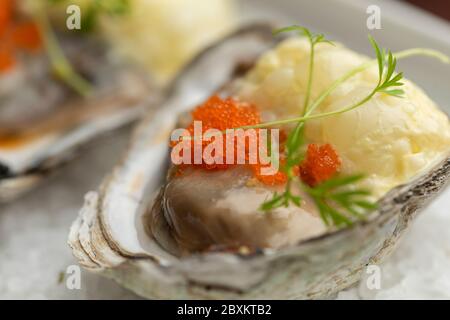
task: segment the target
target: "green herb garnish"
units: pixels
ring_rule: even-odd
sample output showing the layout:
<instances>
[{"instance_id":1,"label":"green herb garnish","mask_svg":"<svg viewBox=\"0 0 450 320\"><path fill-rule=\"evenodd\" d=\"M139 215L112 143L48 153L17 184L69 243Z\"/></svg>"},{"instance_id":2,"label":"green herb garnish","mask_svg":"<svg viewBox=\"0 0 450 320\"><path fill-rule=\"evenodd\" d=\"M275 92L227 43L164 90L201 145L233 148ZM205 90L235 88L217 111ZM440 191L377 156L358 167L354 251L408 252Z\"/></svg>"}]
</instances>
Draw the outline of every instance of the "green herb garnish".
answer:
<instances>
[{"instance_id":1,"label":"green herb garnish","mask_svg":"<svg viewBox=\"0 0 450 320\"><path fill-rule=\"evenodd\" d=\"M69 62L60 46L44 8L39 6L35 15L35 19L42 35L47 52L50 60L51 66L56 75L77 93L84 97L90 96L92 89L91 84L77 73L73 68L70 62Z\"/></svg>"},{"instance_id":2,"label":"green herb garnish","mask_svg":"<svg viewBox=\"0 0 450 320\"><path fill-rule=\"evenodd\" d=\"M82 17L81 26L82 24L81 32L90 32L94 31L98 24L98 21L101 15L104 14L111 16L119 16L129 12L130 8L130 4L129 0L111 0L107 1L101 0L92 0L89 6L87 7L86 12Z\"/></svg>"},{"instance_id":3,"label":"green herb garnish","mask_svg":"<svg viewBox=\"0 0 450 320\"><path fill-rule=\"evenodd\" d=\"M336 226L347 225L352 225L351 217L358 219L363 219L365 210L376 209L376 205L366 199L371 193L367 190L362 189L354 190L348 190L351 185L363 179L364 175L354 175L352 176L332 178L312 188L307 186L303 186L305 191L309 194L316 204L319 210L322 220L328 225L332 224Z\"/></svg>"},{"instance_id":4,"label":"green herb garnish","mask_svg":"<svg viewBox=\"0 0 450 320\"><path fill-rule=\"evenodd\" d=\"M293 180L295 178L293 168L303 160L304 154L301 147L304 145L304 122L299 122L293 130L288 136L286 143L286 163L283 168L288 178L284 192L280 194L274 194L272 199L264 203L261 208L266 211L283 206L287 207L289 203L293 203L298 206L301 206L301 197L293 194L291 189ZM313 79L314 59L315 46L319 43L325 43L332 44L332 42L326 39L323 34L315 34L306 28L304 27L294 25L289 27L283 28L275 31L274 35L282 33L295 31L302 36L306 36L310 44L310 55L307 85L302 113L301 115L303 116L307 115L309 103Z\"/></svg>"},{"instance_id":5,"label":"green herb garnish","mask_svg":"<svg viewBox=\"0 0 450 320\"><path fill-rule=\"evenodd\" d=\"M46 12L46 4L37 6L35 18L37 24L41 32L50 61L52 69L57 76L71 88L80 95L86 98L90 96L93 90L91 83L85 79L75 71L72 65L65 55L59 43ZM129 11L130 7L129 0L111 0L107 1L97 0L92 0L89 6L82 15L81 31L86 32L90 32L96 27L99 15L103 13L111 15L121 15ZM61 4L67 0L47 0L49 5Z\"/></svg>"},{"instance_id":6,"label":"green herb garnish","mask_svg":"<svg viewBox=\"0 0 450 320\"><path fill-rule=\"evenodd\" d=\"M309 102L311 92L314 63L314 59L315 47L318 43L327 43L333 45L335 44L331 41L326 39L323 34L313 34L310 30L306 28L301 26L294 25L288 27L282 28L275 31L274 34L275 35L282 33L295 31L301 36L306 36L310 44L310 58L308 70L308 77L304 103L303 108L303 114L306 113Z\"/></svg>"}]
</instances>

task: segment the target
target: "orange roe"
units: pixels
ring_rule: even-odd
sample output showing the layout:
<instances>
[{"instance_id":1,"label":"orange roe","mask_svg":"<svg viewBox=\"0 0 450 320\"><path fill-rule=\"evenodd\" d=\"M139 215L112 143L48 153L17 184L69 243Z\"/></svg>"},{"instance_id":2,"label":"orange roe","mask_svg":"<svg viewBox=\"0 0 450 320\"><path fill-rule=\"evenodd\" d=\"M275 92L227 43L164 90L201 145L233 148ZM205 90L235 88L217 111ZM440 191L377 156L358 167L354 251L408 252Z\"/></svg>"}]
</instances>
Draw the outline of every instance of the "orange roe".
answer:
<instances>
[{"instance_id":1,"label":"orange roe","mask_svg":"<svg viewBox=\"0 0 450 320\"><path fill-rule=\"evenodd\" d=\"M260 164L253 164L255 165L251 165L252 170L255 177L262 183L269 186L284 185L287 181L287 175L283 172L279 170L274 174L272 175L264 175L260 172L264 166Z\"/></svg>"},{"instance_id":2,"label":"orange roe","mask_svg":"<svg viewBox=\"0 0 450 320\"><path fill-rule=\"evenodd\" d=\"M24 22L19 24L13 29L12 34L12 40L15 46L29 51L34 51L40 48L41 44L41 39L40 35L39 30L36 24L32 22Z\"/></svg>"},{"instance_id":3,"label":"orange roe","mask_svg":"<svg viewBox=\"0 0 450 320\"><path fill-rule=\"evenodd\" d=\"M9 52L6 50L2 50L0 47L0 73L4 71L8 70L13 67L15 63L15 59L13 55Z\"/></svg>"},{"instance_id":4,"label":"orange roe","mask_svg":"<svg viewBox=\"0 0 450 320\"><path fill-rule=\"evenodd\" d=\"M238 127L256 125L260 123L260 117L257 107L248 103L235 100L231 98L223 99L216 95L214 95L192 112L192 122L187 128L191 136L194 137L194 121L201 121L203 134L210 129L216 129L222 131ZM184 164L179 166L178 174L182 173L184 167L191 166L208 170L222 170L234 165L237 161L238 147L238 139L234 140L234 159L233 164L226 164L226 135L223 133L223 150L219 151L221 154L216 156L222 158L222 164L218 163L206 164L202 154L202 164L193 164L194 160L193 150L195 142L202 144L202 150L214 140L214 138L197 139L193 139L191 143L191 164L188 165ZM249 147L248 138L246 138L245 149L244 154L247 165L250 166L256 178L261 182L268 185L282 184L286 182L286 175L279 171L273 175L262 175L261 170L264 166L259 160L259 154L254 155L257 160L257 164L248 164L248 161L252 155ZM258 135L260 130L255 130ZM258 146L257 150L262 146Z\"/></svg>"},{"instance_id":5,"label":"orange roe","mask_svg":"<svg viewBox=\"0 0 450 320\"><path fill-rule=\"evenodd\" d=\"M216 129L222 131L243 126L260 124L260 119L259 114L255 106L247 103L237 101L231 98L223 99L215 95L196 108L192 113L192 123L187 128L192 138L196 133L194 131L194 121L200 121L202 125L202 134L211 129ZM214 141L214 137L200 139L196 138L191 141L191 162L194 166L209 170L218 169L226 169L231 165L226 163L226 152L225 133L223 136L223 149L220 155L213 155L222 158L222 164L218 163L208 164L202 153L202 164L194 164L194 156L193 152L195 144L201 144L202 150L212 142ZM234 148L234 154L235 158L233 162L236 163L237 153L237 141L235 141ZM248 144L246 142L245 159L247 160L249 156Z\"/></svg>"},{"instance_id":6,"label":"orange roe","mask_svg":"<svg viewBox=\"0 0 450 320\"><path fill-rule=\"evenodd\" d=\"M337 153L333 147L329 144L325 144L320 146L316 144L309 144L307 150L306 158L305 159L300 166L299 171L301 179L310 186L313 187L331 178L340 168L341 162Z\"/></svg>"},{"instance_id":7,"label":"orange roe","mask_svg":"<svg viewBox=\"0 0 450 320\"><path fill-rule=\"evenodd\" d=\"M2 37L6 31L11 20L13 3L12 4L12 0L0 0L0 37Z\"/></svg>"},{"instance_id":8,"label":"orange roe","mask_svg":"<svg viewBox=\"0 0 450 320\"><path fill-rule=\"evenodd\" d=\"M208 99L205 103L196 108L192 113L193 120L198 121L202 121L203 129L204 133L207 129L214 128L219 130L223 130L250 125L256 125L260 123L260 118L258 110L254 105L244 102L237 101L231 98L223 99L216 95L214 95ZM193 131L193 127L192 125L187 129Z\"/></svg>"},{"instance_id":9,"label":"orange roe","mask_svg":"<svg viewBox=\"0 0 450 320\"><path fill-rule=\"evenodd\" d=\"M37 26L34 22L22 19L15 11L15 1L11 0L0 0L0 73L10 70L16 63L15 54L20 50L24 50L28 52L33 52L40 48L42 44L41 36Z\"/></svg>"}]
</instances>

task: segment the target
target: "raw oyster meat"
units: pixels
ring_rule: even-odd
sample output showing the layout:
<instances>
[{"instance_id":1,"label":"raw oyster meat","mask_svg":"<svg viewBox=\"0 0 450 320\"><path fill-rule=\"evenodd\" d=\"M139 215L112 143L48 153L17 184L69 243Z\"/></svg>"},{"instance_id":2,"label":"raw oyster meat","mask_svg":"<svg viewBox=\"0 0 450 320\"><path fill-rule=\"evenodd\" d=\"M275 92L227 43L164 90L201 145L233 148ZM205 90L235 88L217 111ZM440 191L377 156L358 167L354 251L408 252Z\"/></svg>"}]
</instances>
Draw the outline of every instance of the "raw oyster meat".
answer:
<instances>
[{"instance_id":1,"label":"raw oyster meat","mask_svg":"<svg viewBox=\"0 0 450 320\"><path fill-rule=\"evenodd\" d=\"M274 241L266 247L267 238L277 226L267 229L261 228L261 233L250 239L247 229L227 231L223 224L216 228L213 236L199 233L194 224L185 224L182 213L195 212L195 217L206 217L206 207L215 205L212 209L220 218L226 216L225 227L234 216L227 216L232 207L229 203L222 213L212 199L216 194L233 188L220 173L214 173L218 181L216 185L200 174L192 173L189 180L179 180L175 185L170 175L167 181L164 173L168 167L168 137L177 124L178 117L216 92L228 89L227 84L240 74L241 67L253 65L259 55L276 45L269 26L251 26L241 29L203 52L184 70L172 87L162 107L142 120L121 163L105 180L98 191L87 193L83 208L71 228L68 241L80 264L90 270L114 279L126 287L145 297L152 298L230 299L243 298L303 299L328 297L358 281L365 266L370 263L377 263L390 253L417 213L424 206L448 184L450 175L450 158L447 153L433 165L403 184L391 189L378 200L378 208L371 213L367 220L356 222L352 227L310 235L309 239L285 240L279 247ZM231 250L234 242L230 240L252 241L255 247L248 250ZM242 198L241 203L234 203L237 211L244 212L247 204L251 209L251 201ZM225 248L207 248L218 242L225 243ZM174 216L182 227L174 232ZM246 173L235 171L241 178ZM247 224L243 217L238 223ZM210 225L220 224L219 219ZM177 211L173 217L169 211ZM200 205L197 200L204 196ZM172 192L179 196L171 197ZM207 238L206 244L200 242Z\"/></svg>"}]
</instances>

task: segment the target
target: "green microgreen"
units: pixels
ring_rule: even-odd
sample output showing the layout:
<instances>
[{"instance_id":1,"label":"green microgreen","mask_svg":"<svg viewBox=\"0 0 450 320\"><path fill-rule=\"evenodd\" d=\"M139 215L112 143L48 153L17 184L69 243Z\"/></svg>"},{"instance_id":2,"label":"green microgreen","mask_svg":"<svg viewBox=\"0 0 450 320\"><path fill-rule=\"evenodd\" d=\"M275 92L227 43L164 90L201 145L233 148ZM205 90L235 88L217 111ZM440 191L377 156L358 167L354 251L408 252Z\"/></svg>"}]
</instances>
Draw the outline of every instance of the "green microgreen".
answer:
<instances>
[{"instance_id":1,"label":"green microgreen","mask_svg":"<svg viewBox=\"0 0 450 320\"><path fill-rule=\"evenodd\" d=\"M378 206L374 203L366 199L370 196L370 191L364 189L350 190L351 186L364 178L364 175L352 175L343 177L334 177L314 187L303 186L303 188L314 201L319 211L321 217L325 224L338 226L345 225L351 225L354 219L364 219L364 215L365 211L374 209Z\"/></svg>"},{"instance_id":2,"label":"green microgreen","mask_svg":"<svg viewBox=\"0 0 450 320\"><path fill-rule=\"evenodd\" d=\"M44 43L53 71L60 79L81 96L86 97L90 96L92 89L91 84L76 72L62 50L47 15L45 8L38 6L35 16L35 20L43 37Z\"/></svg>"},{"instance_id":3,"label":"green microgreen","mask_svg":"<svg viewBox=\"0 0 450 320\"><path fill-rule=\"evenodd\" d=\"M65 55L60 45L47 15L45 4L37 6L35 17L36 22L41 32L50 62L52 68L55 75L81 96L88 97L91 95L93 89L91 84L78 73L74 69L72 65ZM81 31L88 32L93 30L97 24L98 17L101 13L112 15L121 15L128 12L130 8L129 0L113 0L107 1L97 0L93 0L82 16ZM58 5L66 0L47 0L49 5Z\"/></svg>"},{"instance_id":4,"label":"green microgreen","mask_svg":"<svg viewBox=\"0 0 450 320\"><path fill-rule=\"evenodd\" d=\"M82 27L81 31L86 32L90 32L94 31L98 24L98 21L101 15L120 16L129 12L130 10L130 4L129 0L111 0L107 1L101 0L93 0L89 5L86 10L87 10L82 19Z\"/></svg>"},{"instance_id":5,"label":"green microgreen","mask_svg":"<svg viewBox=\"0 0 450 320\"><path fill-rule=\"evenodd\" d=\"M405 92L401 89L397 89L394 87L399 87L403 85L403 83L399 81L403 78L403 73L394 74L397 64L397 60L394 56L390 50L386 54L386 50L380 48L373 37L369 35L369 40L376 53L376 57L378 65L378 69L379 79L378 84L374 91L381 92L398 97L401 97Z\"/></svg>"},{"instance_id":6,"label":"green microgreen","mask_svg":"<svg viewBox=\"0 0 450 320\"><path fill-rule=\"evenodd\" d=\"M297 195L293 195L291 188L293 179L295 178L293 168L301 162L304 157L304 153L301 147L304 145L304 122L298 122L296 127L291 131L287 138L286 145L286 162L283 168L284 171L287 175L288 179L285 190L280 194L274 194L273 198L262 205L261 209L267 211L283 205L283 206L287 207L289 203L293 203L298 206L301 206L301 197ZM314 61L315 46L320 43L334 44L322 34L315 34L305 27L295 25L276 30L274 33L275 35L288 32L296 32L299 36L304 36L308 39L310 46L309 66L308 71L308 77L303 108L301 116L304 116L308 110L313 79Z\"/></svg>"},{"instance_id":7,"label":"green microgreen","mask_svg":"<svg viewBox=\"0 0 450 320\"><path fill-rule=\"evenodd\" d=\"M300 36L305 36L308 40L310 44L310 51L308 72L307 89L306 87L303 109L303 115L306 113L309 102L310 97L313 78L314 59L315 51L315 46L320 43L327 43L333 45L335 44L333 42L325 38L324 34L314 34L308 29L302 26L295 25L291 26L285 27L274 31L274 36L282 33L291 32L296 32Z\"/></svg>"}]
</instances>

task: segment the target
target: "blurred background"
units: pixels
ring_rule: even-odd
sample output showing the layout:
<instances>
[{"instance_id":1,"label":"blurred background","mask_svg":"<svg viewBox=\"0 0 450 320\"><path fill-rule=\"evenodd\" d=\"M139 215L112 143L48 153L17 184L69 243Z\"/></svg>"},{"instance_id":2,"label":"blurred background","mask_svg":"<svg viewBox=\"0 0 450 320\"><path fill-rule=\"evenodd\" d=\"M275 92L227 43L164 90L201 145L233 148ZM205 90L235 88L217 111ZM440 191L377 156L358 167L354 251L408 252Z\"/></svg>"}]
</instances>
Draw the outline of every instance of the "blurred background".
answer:
<instances>
[{"instance_id":1,"label":"blurred background","mask_svg":"<svg viewBox=\"0 0 450 320\"><path fill-rule=\"evenodd\" d=\"M448 1L442 0L433 1L419 0L406 0L407 2L432 13L443 18L447 20L450 20L450 4Z\"/></svg>"}]
</instances>

